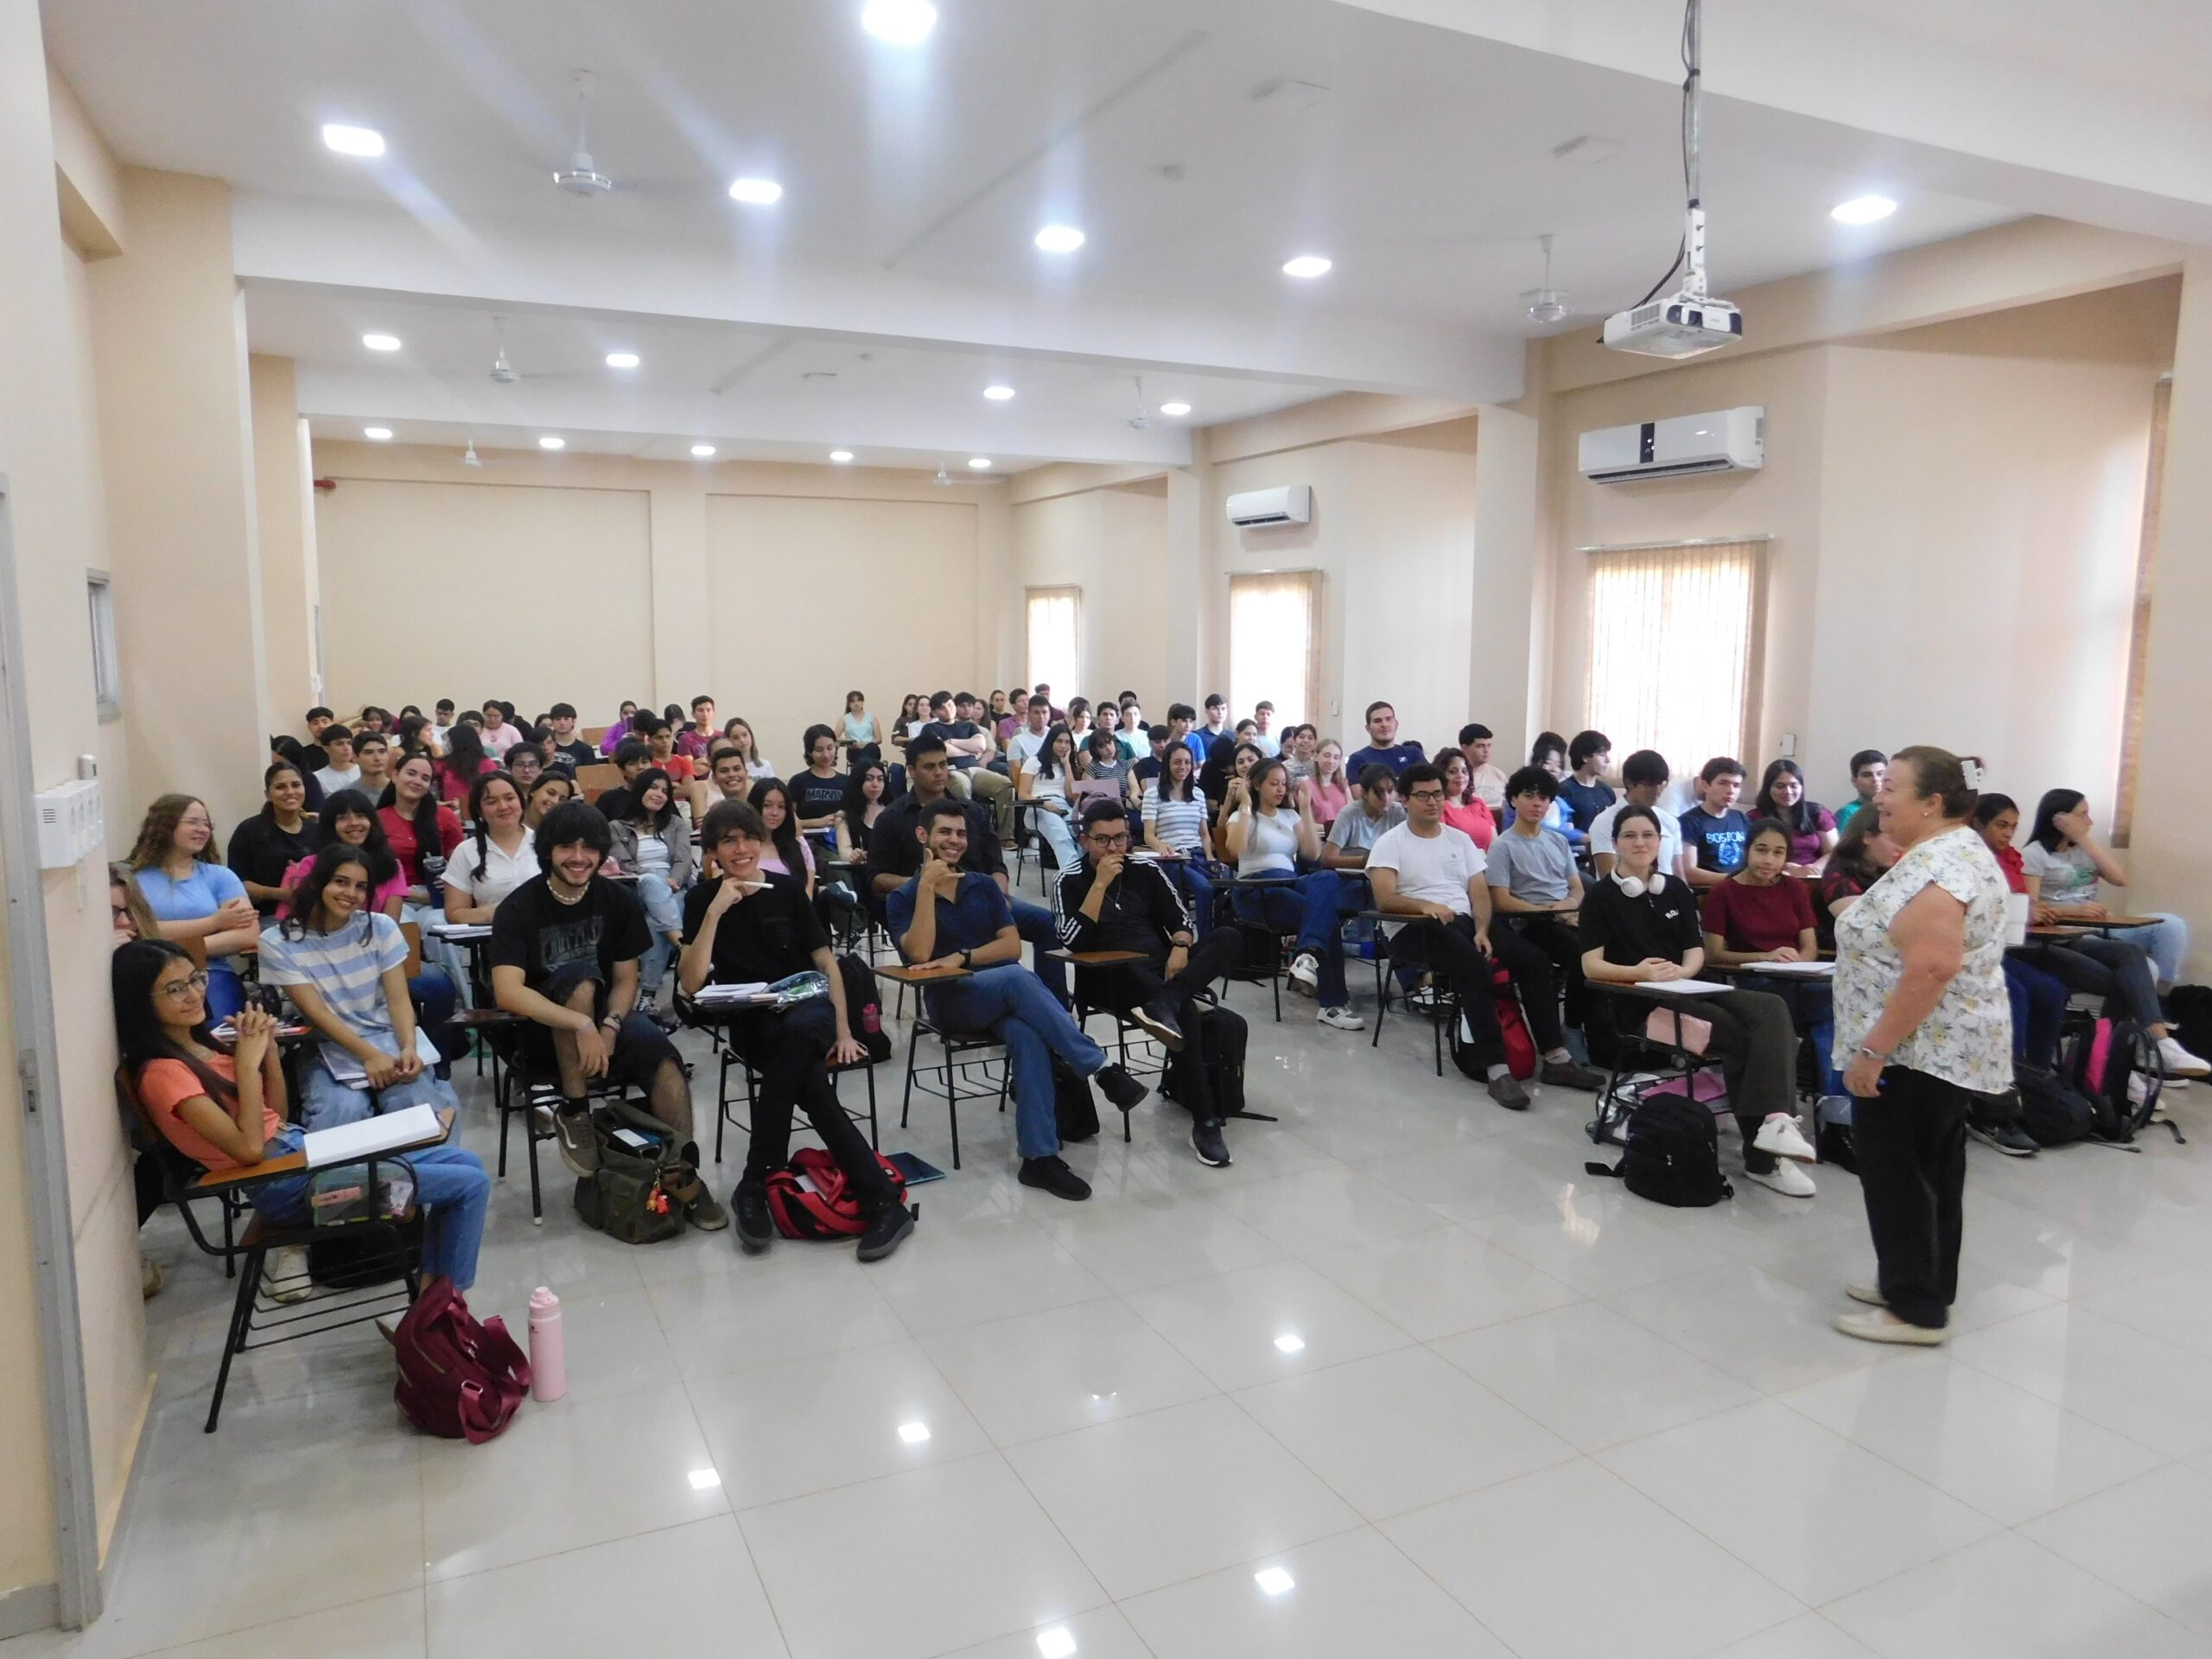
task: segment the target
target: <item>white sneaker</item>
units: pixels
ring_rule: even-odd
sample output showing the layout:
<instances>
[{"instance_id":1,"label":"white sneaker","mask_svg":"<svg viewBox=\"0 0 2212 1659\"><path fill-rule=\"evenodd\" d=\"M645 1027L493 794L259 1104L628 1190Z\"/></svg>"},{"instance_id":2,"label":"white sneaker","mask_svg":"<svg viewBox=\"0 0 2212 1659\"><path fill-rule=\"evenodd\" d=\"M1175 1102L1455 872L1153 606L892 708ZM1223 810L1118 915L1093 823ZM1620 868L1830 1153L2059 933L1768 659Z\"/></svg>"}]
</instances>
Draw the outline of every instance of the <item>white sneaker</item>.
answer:
<instances>
[{"instance_id":1,"label":"white sneaker","mask_svg":"<svg viewBox=\"0 0 2212 1659\"><path fill-rule=\"evenodd\" d=\"M1785 1159L1766 1173L1745 1169L1747 1178L1784 1195L1795 1198L1811 1198L1817 1190L1814 1182L1798 1164Z\"/></svg>"},{"instance_id":2,"label":"white sneaker","mask_svg":"<svg viewBox=\"0 0 2212 1659\"><path fill-rule=\"evenodd\" d=\"M1318 989L1319 958L1313 952L1300 952L1290 963L1287 970L1288 977L1293 985L1312 994Z\"/></svg>"},{"instance_id":3,"label":"white sneaker","mask_svg":"<svg viewBox=\"0 0 2212 1659\"><path fill-rule=\"evenodd\" d=\"M273 1249L264 1259L264 1285L273 1300L285 1303L302 1300L313 1294L308 1251L302 1245Z\"/></svg>"},{"instance_id":4,"label":"white sneaker","mask_svg":"<svg viewBox=\"0 0 2212 1659\"><path fill-rule=\"evenodd\" d=\"M1783 1158L1808 1162L1817 1160L1817 1154L1814 1147L1805 1141L1795 1119L1787 1114L1778 1112L1767 1116L1752 1141L1755 1149Z\"/></svg>"},{"instance_id":5,"label":"white sneaker","mask_svg":"<svg viewBox=\"0 0 2212 1659\"><path fill-rule=\"evenodd\" d=\"M2202 1077L2212 1075L2212 1065L2187 1050L2175 1037L2169 1035L2158 1039L2158 1049L2163 1067L2169 1076Z\"/></svg>"},{"instance_id":6,"label":"white sneaker","mask_svg":"<svg viewBox=\"0 0 2212 1659\"><path fill-rule=\"evenodd\" d=\"M1364 1029L1364 1020L1348 1006L1322 1007L1317 1015L1318 1022L1340 1031L1357 1032Z\"/></svg>"}]
</instances>

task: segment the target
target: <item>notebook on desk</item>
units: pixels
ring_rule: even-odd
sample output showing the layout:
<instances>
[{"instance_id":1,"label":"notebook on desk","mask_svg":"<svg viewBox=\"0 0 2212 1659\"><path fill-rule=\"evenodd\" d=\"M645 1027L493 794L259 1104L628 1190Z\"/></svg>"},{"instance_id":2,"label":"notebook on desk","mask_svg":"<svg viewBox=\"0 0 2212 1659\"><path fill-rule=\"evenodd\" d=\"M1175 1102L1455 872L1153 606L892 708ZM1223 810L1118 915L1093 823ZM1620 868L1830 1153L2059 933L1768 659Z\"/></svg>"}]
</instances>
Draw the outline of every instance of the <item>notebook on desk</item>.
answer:
<instances>
[{"instance_id":1,"label":"notebook on desk","mask_svg":"<svg viewBox=\"0 0 2212 1659\"><path fill-rule=\"evenodd\" d=\"M321 1130L310 1131L303 1137L302 1152L308 1168L318 1169L354 1161L404 1147L417 1147L438 1141L442 1137L442 1125L435 1109L429 1104L421 1104L393 1113L372 1116Z\"/></svg>"}]
</instances>

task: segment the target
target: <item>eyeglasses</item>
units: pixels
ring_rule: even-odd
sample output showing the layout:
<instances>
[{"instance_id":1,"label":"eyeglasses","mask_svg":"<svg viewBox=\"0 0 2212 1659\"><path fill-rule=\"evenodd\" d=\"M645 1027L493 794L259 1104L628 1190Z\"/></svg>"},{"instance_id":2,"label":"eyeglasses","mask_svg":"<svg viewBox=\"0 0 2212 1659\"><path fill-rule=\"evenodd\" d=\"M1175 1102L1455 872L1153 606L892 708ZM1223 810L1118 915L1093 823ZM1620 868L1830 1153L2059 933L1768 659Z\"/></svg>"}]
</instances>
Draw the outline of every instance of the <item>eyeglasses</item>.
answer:
<instances>
[{"instance_id":1,"label":"eyeglasses","mask_svg":"<svg viewBox=\"0 0 2212 1659\"><path fill-rule=\"evenodd\" d=\"M185 980L175 982L156 987L157 994L178 1001L188 1000L190 995L205 991L210 982L207 970L196 970Z\"/></svg>"},{"instance_id":2,"label":"eyeglasses","mask_svg":"<svg viewBox=\"0 0 2212 1659\"><path fill-rule=\"evenodd\" d=\"M1445 798L1445 791L1440 788L1421 788L1409 792L1406 798L1410 801L1440 802Z\"/></svg>"},{"instance_id":3,"label":"eyeglasses","mask_svg":"<svg viewBox=\"0 0 2212 1659\"><path fill-rule=\"evenodd\" d=\"M1085 838L1090 844L1109 851L1127 849L1131 843L1131 837L1126 833L1112 836L1093 833Z\"/></svg>"}]
</instances>

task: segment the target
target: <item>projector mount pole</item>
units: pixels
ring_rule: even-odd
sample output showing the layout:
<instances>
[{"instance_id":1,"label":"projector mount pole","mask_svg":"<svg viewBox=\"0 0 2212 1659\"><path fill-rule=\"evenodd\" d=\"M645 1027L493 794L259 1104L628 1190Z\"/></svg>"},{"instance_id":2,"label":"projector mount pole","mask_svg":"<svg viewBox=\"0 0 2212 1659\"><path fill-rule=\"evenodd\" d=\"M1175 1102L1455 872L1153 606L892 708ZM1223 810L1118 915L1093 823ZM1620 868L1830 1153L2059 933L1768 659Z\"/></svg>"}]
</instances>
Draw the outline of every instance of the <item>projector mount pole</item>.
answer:
<instances>
[{"instance_id":1,"label":"projector mount pole","mask_svg":"<svg viewBox=\"0 0 2212 1659\"><path fill-rule=\"evenodd\" d=\"M1686 273L1683 291L1688 297L1702 300L1707 294L1705 263L1706 219L1701 202L1701 0L1687 0L1683 50L1688 73L1684 86L1685 168L1687 194L1685 238Z\"/></svg>"}]
</instances>

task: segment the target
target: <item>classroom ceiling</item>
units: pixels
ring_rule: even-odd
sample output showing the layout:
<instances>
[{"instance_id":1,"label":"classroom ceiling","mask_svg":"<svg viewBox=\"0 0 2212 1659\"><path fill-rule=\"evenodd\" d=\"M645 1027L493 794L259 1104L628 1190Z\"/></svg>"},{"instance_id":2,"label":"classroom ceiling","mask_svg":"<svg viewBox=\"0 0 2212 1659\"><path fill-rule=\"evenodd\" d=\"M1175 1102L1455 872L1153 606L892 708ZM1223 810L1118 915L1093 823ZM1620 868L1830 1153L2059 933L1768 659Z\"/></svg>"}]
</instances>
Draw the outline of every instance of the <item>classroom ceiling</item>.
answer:
<instances>
[{"instance_id":1,"label":"classroom ceiling","mask_svg":"<svg viewBox=\"0 0 2212 1659\"><path fill-rule=\"evenodd\" d=\"M1020 460L1187 461L1189 429L1349 389L1425 392L1474 402L1515 397L1546 232L1574 328L1637 299L1665 270L1681 233L1675 6L1665 0L938 0L938 26L920 47L887 46L861 29L861 0L640 0L478 7L445 0L214 0L150 8L133 0L47 0L49 49L121 160L229 180L252 348L298 357L306 409L318 419L538 426L809 448L836 443L923 455L982 448ZM2049 210L2026 167L1977 166L1899 122L1758 104L1742 83L1787 20L1731 0L1709 9L1706 180L1713 283L1723 292ZM589 151L613 191L582 200L553 183L575 143L577 69L590 71ZM1791 10L1860 40L1895 27L1903 0L1830 0ZM335 155L317 137L329 121L376 128L388 148L373 160ZM1967 0L1912 7L1930 53L1969 24ZM2081 60L2109 82L2146 54L2106 32ZM1900 204L1878 225L1838 226L1828 208L1871 190ZM1191 417L1131 428L1139 372L1150 402L1190 401ZM492 384L493 316L505 317L519 385ZM1073 254L1040 252L1032 238L1046 224L1079 226L1087 239ZM772 207L732 201L734 178L771 178L784 192ZM2170 5L2154 40L2184 50L2202 25ZM2028 0L2048 31L2088 12L2072 0ZM2202 96L2171 65L2140 79L2152 93ZM1284 261L1310 252L1335 262L1319 281L1286 276ZM358 346L370 327L402 335L405 349L379 358ZM617 376L594 360L621 344L645 360ZM982 384L1016 384L1011 404L979 408ZM1744 40L1726 93L1732 27Z\"/></svg>"}]
</instances>

